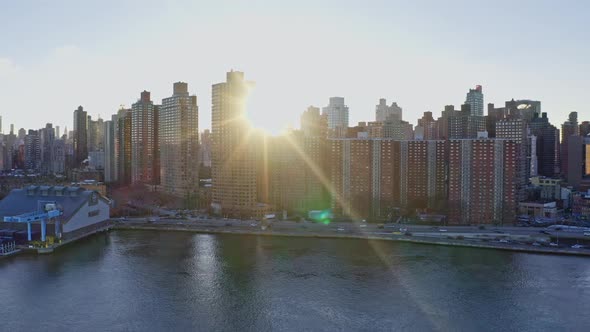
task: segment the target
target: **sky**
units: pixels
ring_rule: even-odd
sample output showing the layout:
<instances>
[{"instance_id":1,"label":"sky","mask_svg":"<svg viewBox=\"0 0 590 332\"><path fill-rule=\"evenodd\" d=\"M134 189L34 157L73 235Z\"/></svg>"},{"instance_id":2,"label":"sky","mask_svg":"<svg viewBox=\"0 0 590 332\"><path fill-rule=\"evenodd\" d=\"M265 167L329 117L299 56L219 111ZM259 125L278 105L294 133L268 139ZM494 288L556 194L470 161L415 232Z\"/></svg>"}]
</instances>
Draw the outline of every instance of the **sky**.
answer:
<instances>
[{"instance_id":1,"label":"sky","mask_svg":"<svg viewBox=\"0 0 590 332\"><path fill-rule=\"evenodd\" d=\"M590 120L590 108L587 101L590 88L590 1L419 1L346 1L306 1L114 1L16 1L0 0L0 99L4 133L12 122L16 128L40 128L49 122L72 130L73 110L80 104L94 118L109 119L121 105L130 106L144 89L150 91L156 103L171 95L173 82L182 81L189 83L189 91L198 97L200 130L211 127L211 85L225 80L225 73L233 69L245 72L246 78L257 83L248 103L249 118L256 126L276 134L290 127L299 128L299 115L310 105L325 107L330 96L343 96L350 110L350 125L375 119L375 107L380 97L403 107L403 118L414 124L424 111L432 111L437 118L446 104L463 104L467 90L478 84L483 86L484 102L499 105L512 98L540 100L552 123L557 125L565 121L569 112L578 111L580 120Z\"/></svg>"}]
</instances>

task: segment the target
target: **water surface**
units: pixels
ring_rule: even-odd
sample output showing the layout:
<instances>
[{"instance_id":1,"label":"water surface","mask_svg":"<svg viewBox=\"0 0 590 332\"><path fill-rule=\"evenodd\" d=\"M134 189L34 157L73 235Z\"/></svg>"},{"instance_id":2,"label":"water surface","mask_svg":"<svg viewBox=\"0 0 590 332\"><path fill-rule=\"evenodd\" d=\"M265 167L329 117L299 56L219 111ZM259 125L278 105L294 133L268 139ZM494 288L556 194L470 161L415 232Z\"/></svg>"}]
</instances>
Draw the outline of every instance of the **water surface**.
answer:
<instances>
[{"instance_id":1,"label":"water surface","mask_svg":"<svg viewBox=\"0 0 590 332\"><path fill-rule=\"evenodd\" d=\"M50 256L21 256L0 261L0 300L2 311L1 331L66 331L184 331L343 330L452 330L456 331L509 330L517 331L560 330L588 330L590 323L590 259L582 257L554 256L478 249L347 239L329 239L198 234L175 232L134 231L117 231L93 237L62 248Z\"/></svg>"}]
</instances>

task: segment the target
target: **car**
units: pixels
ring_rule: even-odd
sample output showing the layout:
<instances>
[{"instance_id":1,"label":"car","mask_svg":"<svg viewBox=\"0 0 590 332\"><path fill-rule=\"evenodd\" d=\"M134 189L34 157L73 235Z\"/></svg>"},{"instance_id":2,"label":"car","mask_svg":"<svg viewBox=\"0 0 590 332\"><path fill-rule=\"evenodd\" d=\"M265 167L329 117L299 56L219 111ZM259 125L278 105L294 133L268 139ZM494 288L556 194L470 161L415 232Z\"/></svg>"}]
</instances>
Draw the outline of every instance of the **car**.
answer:
<instances>
[{"instance_id":1,"label":"car","mask_svg":"<svg viewBox=\"0 0 590 332\"><path fill-rule=\"evenodd\" d=\"M364 228L368 226L366 224L362 224L358 227Z\"/></svg>"},{"instance_id":2,"label":"car","mask_svg":"<svg viewBox=\"0 0 590 332\"><path fill-rule=\"evenodd\" d=\"M580 249L584 248L584 246L579 244L574 244L576 245L572 245L571 248L576 249Z\"/></svg>"},{"instance_id":3,"label":"car","mask_svg":"<svg viewBox=\"0 0 590 332\"><path fill-rule=\"evenodd\" d=\"M558 244L552 242L548 244L550 245L548 246L554 247L558 247Z\"/></svg>"},{"instance_id":4,"label":"car","mask_svg":"<svg viewBox=\"0 0 590 332\"><path fill-rule=\"evenodd\" d=\"M506 239L500 239L499 242L502 243L508 243L510 242Z\"/></svg>"},{"instance_id":5,"label":"car","mask_svg":"<svg viewBox=\"0 0 590 332\"><path fill-rule=\"evenodd\" d=\"M533 242L532 245L535 246L541 246L541 244L537 242Z\"/></svg>"},{"instance_id":6,"label":"car","mask_svg":"<svg viewBox=\"0 0 590 332\"><path fill-rule=\"evenodd\" d=\"M590 232L584 232L583 235L586 236L590 236Z\"/></svg>"},{"instance_id":7,"label":"car","mask_svg":"<svg viewBox=\"0 0 590 332\"><path fill-rule=\"evenodd\" d=\"M255 227L258 225L255 223L251 223L250 226Z\"/></svg>"},{"instance_id":8,"label":"car","mask_svg":"<svg viewBox=\"0 0 590 332\"><path fill-rule=\"evenodd\" d=\"M342 228L337 228L337 231L343 231L346 229Z\"/></svg>"},{"instance_id":9,"label":"car","mask_svg":"<svg viewBox=\"0 0 590 332\"><path fill-rule=\"evenodd\" d=\"M447 232L447 229L439 229L440 232Z\"/></svg>"}]
</instances>

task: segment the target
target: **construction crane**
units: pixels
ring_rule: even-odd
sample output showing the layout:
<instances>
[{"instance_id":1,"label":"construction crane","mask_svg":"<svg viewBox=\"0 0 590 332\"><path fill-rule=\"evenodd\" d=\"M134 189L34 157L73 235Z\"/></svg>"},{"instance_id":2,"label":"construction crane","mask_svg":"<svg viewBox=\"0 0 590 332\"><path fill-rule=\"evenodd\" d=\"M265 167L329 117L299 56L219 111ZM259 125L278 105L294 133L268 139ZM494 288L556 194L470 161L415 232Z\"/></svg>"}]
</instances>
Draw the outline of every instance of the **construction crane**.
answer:
<instances>
[{"instance_id":1,"label":"construction crane","mask_svg":"<svg viewBox=\"0 0 590 332\"><path fill-rule=\"evenodd\" d=\"M32 241L31 228L31 223L37 222L41 222L41 240L46 242L46 225L48 221L63 214L55 202L47 201L38 201L38 207L36 212L30 212L14 216L4 216L4 222L12 222L27 223L27 231L28 241ZM59 220L55 219L55 233L58 234L59 230Z\"/></svg>"}]
</instances>

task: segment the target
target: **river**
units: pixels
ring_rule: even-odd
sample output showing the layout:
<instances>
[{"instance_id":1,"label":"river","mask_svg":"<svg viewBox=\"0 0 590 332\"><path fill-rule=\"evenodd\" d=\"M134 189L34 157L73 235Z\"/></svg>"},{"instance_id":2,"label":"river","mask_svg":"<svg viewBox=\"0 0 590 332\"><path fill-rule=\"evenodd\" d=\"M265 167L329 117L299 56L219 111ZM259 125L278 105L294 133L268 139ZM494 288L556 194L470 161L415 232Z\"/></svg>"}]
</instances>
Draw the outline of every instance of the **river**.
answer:
<instances>
[{"instance_id":1,"label":"river","mask_svg":"<svg viewBox=\"0 0 590 332\"><path fill-rule=\"evenodd\" d=\"M343 330L388 331L392 330L491 331L587 330L590 325L590 258L519 253L482 249L425 245L352 239L332 239L198 234L178 232L132 231L112 231L61 248L53 254L44 256L22 255L0 261L0 331L196 331Z\"/></svg>"}]
</instances>

